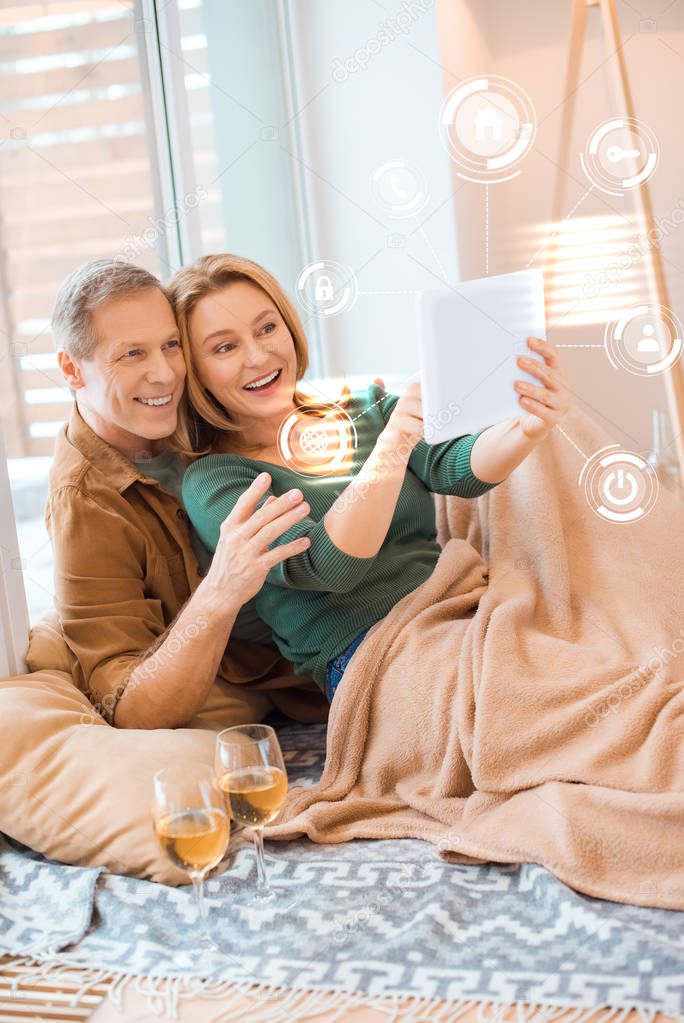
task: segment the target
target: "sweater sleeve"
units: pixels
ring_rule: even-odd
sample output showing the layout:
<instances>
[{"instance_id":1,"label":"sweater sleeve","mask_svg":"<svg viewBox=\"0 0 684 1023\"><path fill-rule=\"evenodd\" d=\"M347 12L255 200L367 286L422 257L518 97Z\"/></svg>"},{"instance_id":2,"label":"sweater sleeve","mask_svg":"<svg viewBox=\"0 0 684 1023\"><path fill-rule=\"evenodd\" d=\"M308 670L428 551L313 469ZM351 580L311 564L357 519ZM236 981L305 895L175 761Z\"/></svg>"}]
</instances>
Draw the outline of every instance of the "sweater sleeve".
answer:
<instances>
[{"instance_id":1,"label":"sweater sleeve","mask_svg":"<svg viewBox=\"0 0 684 1023\"><path fill-rule=\"evenodd\" d=\"M306 551L292 556L270 569L265 581L284 588L339 593L349 591L361 581L373 562L373 558L359 558L346 554L335 545L327 533L323 520L317 521L308 516L300 520L277 539L272 547L283 545L306 535L312 542ZM257 469L230 456L212 455L197 460L186 472L183 483L183 501L194 527L205 545L213 552L218 544L222 522L233 509L239 498L259 474ZM257 506L262 506L273 492L270 487Z\"/></svg>"},{"instance_id":2,"label":"sweater sleeve","mask_svg":"<svg viewBox=\"0 0 684 1023\"><path fill-rule=\"evenodd\" d=\"M467 434L450 441L432 445L423 440L418 442L409 459L409 468L424 484L432 493L459 496L467 498L477 497L500 484L484 482L473 473L471 466L471 453L474 443L484 430L474 434ZM386 425L398 400L398 396L384 393L376 384L369 388L370 400L377 406Z\"/></svg>"}]
</instances>

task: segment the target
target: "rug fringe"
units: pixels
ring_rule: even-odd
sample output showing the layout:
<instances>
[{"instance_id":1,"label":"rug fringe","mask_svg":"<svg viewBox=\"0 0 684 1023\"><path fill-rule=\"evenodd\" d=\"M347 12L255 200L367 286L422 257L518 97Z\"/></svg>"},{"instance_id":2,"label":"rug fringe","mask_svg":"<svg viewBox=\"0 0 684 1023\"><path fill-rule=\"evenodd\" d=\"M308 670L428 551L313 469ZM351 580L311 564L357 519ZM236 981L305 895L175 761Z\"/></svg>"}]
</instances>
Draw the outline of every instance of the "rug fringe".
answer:
<instances>
[{"instance_id":1,"label":"rug fringe","mask_svg":"<svg viewBox=\"0 0 684 1023\"><path fill-rule=\"evenodd\" d=\"M119 1011L123 1011L123 995L129 984L144 997L151 1012L169 1019L178 1019L182 1002L192 998L224 1001L219 1013L211 1018L211 1023L239 1023L245 1016L245 999L250 998L249 1023L303 1023L325 1016L328 1023L345 1020L349 1013L360 1007L373 1009L382 1015L382 1023L459 1023L466 1014L474 1011L476 1023L556 1023L564 1017L563 1023L623 1023L632 1011L636 1013L640 1023L654 1023L658 1010L636 1005L628 1007L604 1006L590 1008L519 1002L505 1003L467 999L448 1000L405 996L374 996L321 988L286 988L276 985L260 984L251 979L220 981L210 979L131 974L105 968L85 966L64 955L26 955L0 961L0 973L19 971L10 986L14 992L24 983L79 983L68 1005L76 1006L92 987L109 981L106 997ZM684 1015L673 1015L674 1019L684 1023Z\"/></svg>"}]
</instances>

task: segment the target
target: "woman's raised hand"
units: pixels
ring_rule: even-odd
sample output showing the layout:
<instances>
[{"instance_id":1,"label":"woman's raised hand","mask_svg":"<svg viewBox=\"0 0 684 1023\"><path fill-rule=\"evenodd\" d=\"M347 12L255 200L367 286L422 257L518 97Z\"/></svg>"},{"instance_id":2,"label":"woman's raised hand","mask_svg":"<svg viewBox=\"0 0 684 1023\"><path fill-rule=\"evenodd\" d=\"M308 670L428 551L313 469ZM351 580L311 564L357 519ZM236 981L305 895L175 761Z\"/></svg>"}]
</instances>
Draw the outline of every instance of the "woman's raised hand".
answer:
<instances>
[{"instance_id":1,"label":"woman's raised hand","mask_svg":"<svg viewBox=\"0 0 684 1023\"><path fill-rule=\"evenodd\" d=\"M278 497L270 496L258 511L257 506L272 483L269 473L261 473L241 496L221 525L220 538L205 582L241 605L259 593L269 569L286 559L307 549L311 542L306 536L268 550L270 546L284 533L308 515L310 509L299 490L291 490Z\"/></svg>"},{"instance_id":2,"label":"woman's raised hand","mask_svg":"<svg viewBox=\"0 0 684 1023\"><path fill-rule=\"evenodd\" d=\"M517 358L518 365L540 381L540 386L526 381L516 381L515 388L519 395L519 403L526 413L519 420L521 429L526 436L535 440L540 439L550 431L564 416L571 406L569 382L557 349L549 342L536 338L528 338L527 342L529 349L544 360L523 356Z\"/></svg>"}]
</instances>

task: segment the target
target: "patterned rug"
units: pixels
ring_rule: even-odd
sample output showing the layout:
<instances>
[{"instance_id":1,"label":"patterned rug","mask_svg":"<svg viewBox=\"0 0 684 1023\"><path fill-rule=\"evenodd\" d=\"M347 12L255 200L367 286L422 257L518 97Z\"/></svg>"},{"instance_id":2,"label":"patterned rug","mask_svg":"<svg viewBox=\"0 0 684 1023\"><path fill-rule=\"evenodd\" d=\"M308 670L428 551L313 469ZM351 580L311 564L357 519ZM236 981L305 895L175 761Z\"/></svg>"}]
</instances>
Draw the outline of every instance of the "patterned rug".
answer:
<instances>
[{"instance_id":1,"label":"patterned rug","mask_svg":"<svg viewBox=\"0 0 684 1023\"><path fill-rule=\"evenodd\" d=\"M684 914L617 904L577 894L538 865L450 865L441 861L430 846L418 841L355 842L331 847L307 842L267 843L267 863L274 879L300 899L293 909L252 908L244 902L256 879L250 843L238 834L225 861L206 885L212 931L223 952L209 964L199 948L190 886L176 889L91 869L64 866L48 860L15 842L0 840L0 950L52 970L86 966L92 979L115 975L122 982L138 976L154 980L155 997L166 995L166 1009L181 989L216 997L234 984L236 989L330 991L382 998L448 999L459 1005L480 1001L502 1005L521 1003L593 1010L605 1006L640 1009L647 1020L658 1010L684 1021ZM323 768L324 728L286 725L279 728L291 783L311 784Z\"/></svg>"}]
</instances>

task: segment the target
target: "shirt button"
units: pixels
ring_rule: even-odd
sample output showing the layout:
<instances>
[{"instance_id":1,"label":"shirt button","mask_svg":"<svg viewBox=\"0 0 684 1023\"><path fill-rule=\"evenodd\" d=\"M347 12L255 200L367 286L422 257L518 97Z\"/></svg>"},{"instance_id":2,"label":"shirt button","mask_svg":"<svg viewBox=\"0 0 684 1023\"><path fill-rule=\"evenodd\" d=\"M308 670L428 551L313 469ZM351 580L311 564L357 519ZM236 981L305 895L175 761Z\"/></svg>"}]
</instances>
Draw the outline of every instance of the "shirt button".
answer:
<instances>
[{"instance_id":1,"label":"shirt button","mask_svg":"<svg viewBox=\"0 0 684 1023\"><path fill-rule=\"evenodd\" d=\"M201 567L198 567L197 573L200 578L204 578L207 574L207 570Z\"/></svg>"},{"instance_id":2,"label":"shirt button","mask_svg":"<svg viewBox=\"0 0 684 1023\"><path fill-rule=\"evenodd\" d=\"M183 520L187 519L187 517L186 513L182 508L178 508L176 513L179 520Z\"/></svg>"}]
</instances>

